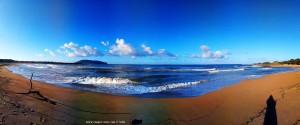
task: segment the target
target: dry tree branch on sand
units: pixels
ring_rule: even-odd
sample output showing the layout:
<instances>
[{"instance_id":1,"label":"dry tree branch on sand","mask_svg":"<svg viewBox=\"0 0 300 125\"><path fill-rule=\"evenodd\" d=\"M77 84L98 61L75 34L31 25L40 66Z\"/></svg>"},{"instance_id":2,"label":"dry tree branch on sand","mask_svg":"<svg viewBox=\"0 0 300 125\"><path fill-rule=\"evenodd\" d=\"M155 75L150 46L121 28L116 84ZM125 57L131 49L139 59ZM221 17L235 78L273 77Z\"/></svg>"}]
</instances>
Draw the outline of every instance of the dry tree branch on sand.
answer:
<instances>
[{"instance_id":1,"label":"dry tree branch on sand","mask_svg":"<svg viewBox=\"0 0 300 125\"><path fill-rule=\"evenodd\" d=\"M51 100L46 97L45 97L38 91L31 91L33 87L32 79L33 75L33 73L32 73L30 81L31 84L30 89L27 93L17 93L20 94L26 95L28 96L30 95L28 94L33 94L39 96L39 98L37 97L30 96L31 97L35 98L39 100L47 102L53 105L57 105L58 104L62 106L64 106L77 110L84 112L93 113L107 115L112 115L119 114L130 115L133 113L110 113L90 111L74 107L71 106L66 104L54 101Z\"/></svg>"},{"instance_id":2,"label":"dry tree branch on sand","mask_svg":"<svg viewBox=\"0 0 300 125\"><path fill-rule=\"evenodd\" d=\"M29 93L30 93L32 89L32 82L33 72L30 79L31 86L30 84L30 88L28 92Z\"/></svg>"},{"instance_id":3,"label":"dry tree branch on sand","mask_svg":"<svg viewBox=\"0 0 300 125\"><path fill-rule=\"evenodd\" d=\"M35 94L40 97L42 98L36 98L43 101L48 102L51 104L56 105L56 102L53 101L45 97L38 91L31 91L33 87L32 79L33 75L33 72L30 79L30 88L28 92L26 93L18 93L21 94Z\"/></svg>"}]
</instances>

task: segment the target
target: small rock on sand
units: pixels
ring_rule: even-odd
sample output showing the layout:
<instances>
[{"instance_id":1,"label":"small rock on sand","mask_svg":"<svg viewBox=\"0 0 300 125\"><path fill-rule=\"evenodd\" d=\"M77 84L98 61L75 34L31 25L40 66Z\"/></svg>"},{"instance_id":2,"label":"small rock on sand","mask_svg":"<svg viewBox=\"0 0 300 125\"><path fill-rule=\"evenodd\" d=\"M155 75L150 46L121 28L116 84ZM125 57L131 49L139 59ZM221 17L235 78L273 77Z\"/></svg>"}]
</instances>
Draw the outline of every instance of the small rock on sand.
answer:
<instances>
[{"instance_id":1,"label":"small rock on sand","mask_svg":"<svg viewBox=\"0 0 300 125\"><path fill-rule=\"evenodd\" d=\"M28 109L32 112L34 112L34 110L32 109Z\"/></svg>"},{"instance_id":2,"label":"small rock on sand","mask_svg":"<svg viewBox=\"0 0 300 125\"><path fill-rule=\"evenodd\" d=\"M30 125L38 125L36 123L32 123L31 121Z\"/></svg>"},{"instance_id":3,"label":"small rock on sand","mask_svg":"<svg viewBox=\"0 0 300 125\"><path fill-rule=\"evenodd\" d=\"M45 118L44 117L40 117L40 121L42 124L45 120Z\"/></svg>"},{"instance_id":4,"label":"small rock on sand","mask_svg":"<svg viewBox=\"0 0 300 125\"><path fill-rule=\"evenodd\" d=\"M17 111L14 111L10 114L14 115L18 115Z\"/></svg>"}]
</instances>

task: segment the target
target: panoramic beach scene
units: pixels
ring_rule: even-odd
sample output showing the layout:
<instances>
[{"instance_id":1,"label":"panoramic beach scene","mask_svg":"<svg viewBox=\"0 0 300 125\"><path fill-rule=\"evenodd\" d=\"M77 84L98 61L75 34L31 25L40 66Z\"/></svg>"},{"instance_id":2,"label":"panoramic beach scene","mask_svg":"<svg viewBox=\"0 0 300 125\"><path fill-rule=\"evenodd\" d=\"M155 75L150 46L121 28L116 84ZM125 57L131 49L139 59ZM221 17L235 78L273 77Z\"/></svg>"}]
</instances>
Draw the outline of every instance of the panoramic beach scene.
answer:
<instances>
[{"instance_id":1,"label":"panoramic beach scene","mask_svg":"<svg viewBox=\"0 0 300 125\"><path fill-rule=\"evenodd\" d=\"M263 0L259 1L255 0L146 0L41 0L0 0L0 125L51 125L96 124L131 125L300 125L300 60L299 43L300 1L294 0Z\"/></svg>"}]
</instances>

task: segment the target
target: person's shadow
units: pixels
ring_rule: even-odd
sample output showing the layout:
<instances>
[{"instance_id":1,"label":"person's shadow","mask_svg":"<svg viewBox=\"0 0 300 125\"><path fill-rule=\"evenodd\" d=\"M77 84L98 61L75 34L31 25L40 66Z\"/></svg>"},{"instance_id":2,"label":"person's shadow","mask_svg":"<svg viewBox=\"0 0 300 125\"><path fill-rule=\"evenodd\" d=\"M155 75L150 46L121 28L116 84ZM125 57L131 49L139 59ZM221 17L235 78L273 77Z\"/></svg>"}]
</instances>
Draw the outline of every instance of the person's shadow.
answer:
<instances>
[{"instance_id":1,"label":"person's shadow","mask_svg":"<svg viewBox=\"0 0 300 125\"><path fill-rule=\"evenodd\" d=\"M267 103L267 107L265 116L264 121L264 125L278 125L277 118L276 108L275 105L276 107L276 102L273 97L274 96L270 95L266 103Z\"/></svg>"}]
</instances>

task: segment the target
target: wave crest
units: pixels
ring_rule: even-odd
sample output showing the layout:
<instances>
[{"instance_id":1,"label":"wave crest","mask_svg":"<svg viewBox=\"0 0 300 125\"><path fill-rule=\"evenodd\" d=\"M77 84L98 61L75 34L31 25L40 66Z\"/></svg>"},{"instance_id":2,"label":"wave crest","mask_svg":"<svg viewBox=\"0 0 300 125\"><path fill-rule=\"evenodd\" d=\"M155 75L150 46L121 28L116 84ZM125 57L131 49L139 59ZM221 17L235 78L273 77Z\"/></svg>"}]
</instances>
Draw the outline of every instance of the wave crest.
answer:
<instances>
[{"instance_id":1,"label":"wave crest","mask_svg":"<svg viewBox=\"0 0 300 125\"><path fill-rule=\"evenodd\" d=\"M192 72L197 72L210 71L214 71L217 69L215 68L209 68L205 69L175 69L170 71L181 72L187 72L185 71Z\"/></svg>"},{"instance_id":2,"label":"wave crest","mask_svg":"<svg viewBox=\"0 0 300 125\"><path fill-rule=\"evenodd\" d=\"M242 71L246 69L244 68L240 68L236 69L231 69L217 70L209 71L207 72L212 73L225 72L229 72L238 71Z\"/></svg>"},{"instance_id":3,"label":"wave crest","mask_svg":"<svg viewBox=\"0 0 300 125\"><path fill-rule=\"evenodd\" d=\"M191 82L185 82L173 83L164 85L156 86L147 86L136 84L138 85L133 85L134 83L138 83L128 79L122 78L118 78L100 77L85 77L87 78L82 78L78 80L77 80L73 82L77 82L79 84L92 84L101 87L102 89L107 88L111 88L108 90L116 90L114 91L109 91L112 93L119 93L136 94L151 93L160 92L172 89L180 88L193 85L200 84L201 84L208 81L206 80L202 80Z\"/></svg>"},{"instance_id":4,"label":"wave crest","mask_svg":"<svg viewBox=\"0 0 300 125\"><path fill-rule=\"evenodd\" d=\"M198 84L203 83L208 81L206 80L200 80L198 81L190 82L174 83L160 86L152 87L148 87L148 92L159 92L171 89L179 88L189 86Z\"/></svg>"},{"instance_id":5,"label":"wave crest","mask_svg":"<svg viewBox=\"0 0 300 125\"><path fill-rule=\"evenodd\" d=\"M77 80L78 83L85 84L132 84L137 82L135 82L125 78L118 78L102 77L88 77L81 79Z\"/></svg>"}]
</instances>

